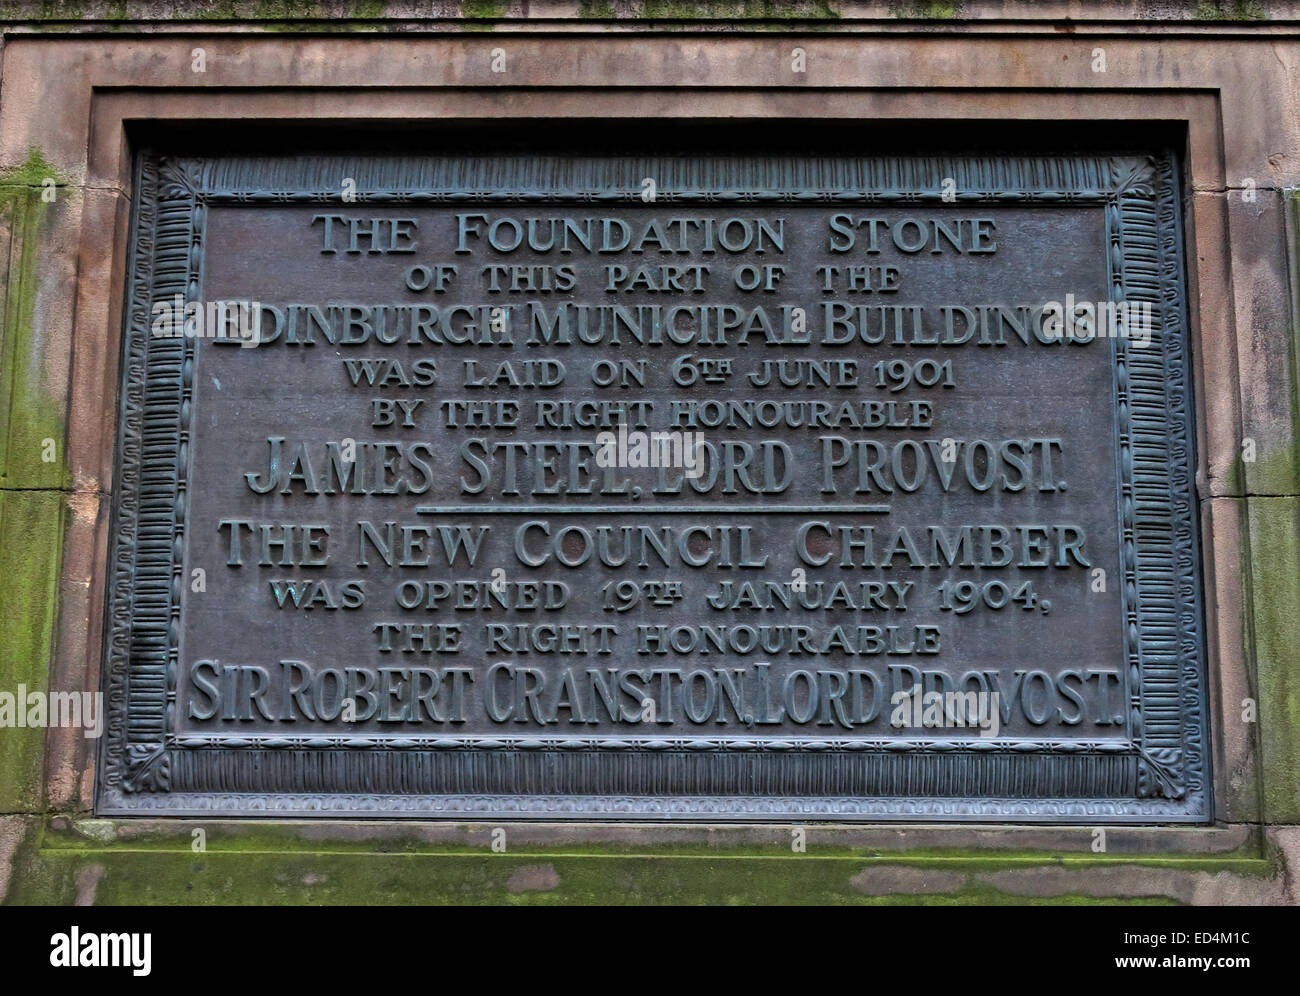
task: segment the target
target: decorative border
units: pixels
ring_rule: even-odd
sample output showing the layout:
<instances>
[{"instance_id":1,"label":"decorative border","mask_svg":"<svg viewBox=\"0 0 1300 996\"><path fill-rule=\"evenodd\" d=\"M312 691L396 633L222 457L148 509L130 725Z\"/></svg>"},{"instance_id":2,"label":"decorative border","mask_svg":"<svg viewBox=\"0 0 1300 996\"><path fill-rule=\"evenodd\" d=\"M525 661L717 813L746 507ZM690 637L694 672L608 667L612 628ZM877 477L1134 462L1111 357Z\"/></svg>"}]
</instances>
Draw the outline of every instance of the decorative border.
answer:
<instances>
[{"instance_id":1,"label":"decorative border","mask_svg":"<svg viewBox=\"0 0 1300 996\"><path fill-rule=\"evenodd\" d=\"M355 819L359 817L398 819L506 820L611 820L765 822L781 819L818 820L832 822L972 822L1042 824L1148 824L1193 821L1170 816L1168 809L1149 799L1129 802L1087 799L989 797L977 800L906 797L710 796L696 795L691 797L614 795L583 796L561 795L427 795L239 793L220 790L210 793L175 793L133 796L129 808L105 811L112 815L222 816ZM120 805L125 801L117 796L109 802Z\"/></svg>"},{"instance_id":2,"label":"decorative border","mask_svg":"<svg viewBox=\"0 0 1300 996\"><path fill-rule=\"evenodd\" d=\"M656 201L745 202L953 203L1057 203L1110 201L1119 191L1115 181L1143 166L1144 157L1077 156L1019 157L908 157L671 156L603 158L576 156L469 155L405 157L331 156L186 159L174 162L201 200L216 202L338 204L340 177L356 179L357 202L383 204L456 202L519 203L575 200L591 202L641 202L643 177L656 179ZM944 180L955 180L955 192L946 194Z\"/></svg>"},{"instance_id":3,"label":"decorative border","mask_svg":"<svg viewBox=\"0 0 1300 996\"><path fill-rule=\"evenodd\" d=\"M1204 821L1210 814L1205 732L1203 631L1196 528L1180 197L1175 156L897 157L318 157L166 159L146 150L138 156L123 370L105 677L108 722L101 753L98 811L113 815L145 811L356 815L695 816L1064 821L1086 816L1117 822ZM150 337L150 304L177 294L198 300L208 204L339 203L339 177L354 178L359 203L639 202L644 176L655 176L659 202L761 202L952 203L943 181L955 180L958 203L1100 205L1105 211L1111 299L1152 303L1157 325L1150 348L1130 351L1124 338L1112 338L1124 653L1130 676L1129 741L679 737L198 737L173 732L194 355L192 340Z\"/></svg>"}]
</instances>

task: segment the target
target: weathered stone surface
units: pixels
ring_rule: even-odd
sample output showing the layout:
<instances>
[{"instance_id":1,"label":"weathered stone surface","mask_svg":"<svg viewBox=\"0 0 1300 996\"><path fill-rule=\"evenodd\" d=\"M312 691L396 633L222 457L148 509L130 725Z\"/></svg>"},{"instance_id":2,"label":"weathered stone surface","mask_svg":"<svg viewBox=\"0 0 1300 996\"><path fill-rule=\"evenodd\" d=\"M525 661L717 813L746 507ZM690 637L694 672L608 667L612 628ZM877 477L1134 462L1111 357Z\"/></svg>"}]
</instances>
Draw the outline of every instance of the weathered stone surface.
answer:
<instances>
[{"instance_id":1,"label":"weathered stone surface","mask_svg":"<svg viewBox=\"0 0 1300 996\"><path fill-rule=\"evenodd\" d=\"M1291 903L1296 846L1294 831L1276 831L1266 850L1257 835L1222 853L1131 854L1125 836L1160 838L1163 830L1112 830L1104 854L1091 851L1091 834L1077 833L1082 849L1049 850L1034 846L1065 840L1066 830L1030 831L1017 847L1015 828L961 828L967 845L955 847L936 828L842 828L848 837L880 841L867 849L809 838L807 852L791 853L788 836L767 841L771 828L636 827L622 844L605 843L616 828L606 826L505 824L506 852L493 853L488 835L465 826L373 825L355 826L358 836L337 825L270 824L233 826L196 821L113 824L109 821L81 821L59 827L53 819L38 838L21 847L8 903L210 903L554 904L910 904ZM882 834L896 833L950 846L902 848L883 846ZM1187 829L1183 846L1196 849L1195 838L1225 832ZM724 846L700 846L718 833L734 838ZM202 853L191 848L199 828L207 833ZM540 833L549 840L523 841ZM424 839L433 830L440 842Z\"/></svg>"},{"instance_id":2,"label":"weathered stone surface","mask_svg":"<svg viewBox=\"0 0 1300 996\"><path fill-rule=\"evenodd\" d=\"M68 374L71 354L72 298L81 197L80 190L62 185L59 172L33 149L19 166L0 173L0 320L0 354L7 374L0 384L0 486L7 488L59 488L65 486L67 461L65 433Z\"/></svg>"},{"instance_id":3,"label":"weathered stone surface","mask_svg":"<svg viewBox=\"0 0 1300 996\"><path fill-rule=\"evenodd\" d=\"M1261 775L1264 815L1267 823L1300 824L1300 675L1295 664L1300 640L1300 550L1300 497L1252 497L1248 501L1251 591L1249 609L1253 621L1255 662L1259 692L1259 714L1261 745Z\"/></svg>"},{"instance_id":4,"label":"weathered stone surface","mask_svg":"<svg viewBox=\"0 0 1300 996\"><path fill-rule=\"evenodd\" d=\"M515 869L506 883L508 891L515 894L540 891L547 892L554 890L560 885L560 879L552 864L524 865Z\"/></svg>"},{"instance_id":5,"label":"weathered stone surface","mask_svg":"<svg viewBox=\"0 0 1300 996\"><path fill-rule=\"evenodd\" d=\"M854 889L868 896L881 896L899 894L915 894L919 895L957 892L966 884L967 878L958 872L929 869L887 866L878 868L873 867L857 872L849 880Z\"/></svg>"},{"instance_id":6,"label":"weathered stone surface","mask_svg":"<svg viewBox=\"0 0 1300 996\"><path fill-rule=\"evenodd\" d=\"M1252 621L1245 607L1245 593L1250 589L1250 556L1244 545L1243 504L1235 499L1215 498L1202 501L1203 527L1203 555L1207 563L1207 578L1213 578L1213 588L1207 588L1207 605L1218 607L1237 607L1239 611L1207 611L1207 641L1211 656L1210 683L1213 714L1217 718L1218 748L1214 762L1217 779L1216 817L1225 822L1260 821L1258 753L1259 723L1247 721L1250 702L1258 702L1258 687L1253 655L1247 650Z\"/></svg>"},{"instance_id":7,"label":"weathered stone surface","mask_svg":"<svg viewBox=\"0 0 1300 996\"><path fill-rule=\"evenodd\" d=\"M14 860L18 850L33 822L29 817L5 815L0 817L0 903L3 903L9 890L9 883L14 870Z\"/></svg>"},{"instance_id":8,"label":"weathered stone surface","mask_svg":"<svg viewBox=\"0 0 1300 996\"><path fill-rule=\"evenodd\" d=\"M1242 433L1238 456L1243 492L1252 495L1292 495L1300 493L1300 399L1294 378L1300 367L1300 342L1291 309L1294 250L1288 251L1282 193L1266 189L1228 192L1234 297L1240 362Z\"/></svg>"},{"instance_id":9,"label":"weathered stone surface","mask_svg":"<svg viewBox=\"0 0 1300 996\"><path fill-rule=\"evenodd\" d=\"M58 574L65 509L63 495L58 492L0 490L0 544L6 552L5 583L0 588L0 689L13 698L11 708L15 714L26 707L19 702L23 692L47 692L57 601ZM34 813L43 809L42 770L45 728L32 728L15 715L8 719L13 725L0 729L0 813Z\"/></svg>"}]
</instances>

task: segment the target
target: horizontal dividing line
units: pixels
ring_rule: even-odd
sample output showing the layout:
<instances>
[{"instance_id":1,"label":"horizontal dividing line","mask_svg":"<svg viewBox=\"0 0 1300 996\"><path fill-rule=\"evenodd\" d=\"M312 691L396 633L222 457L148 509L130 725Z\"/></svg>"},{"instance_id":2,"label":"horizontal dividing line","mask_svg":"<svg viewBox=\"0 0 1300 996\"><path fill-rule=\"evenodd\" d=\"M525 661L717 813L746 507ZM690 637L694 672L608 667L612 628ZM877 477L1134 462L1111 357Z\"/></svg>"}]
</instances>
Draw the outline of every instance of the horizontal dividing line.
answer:
<instances>
[{"instance_id":1,"label":"horizontal dividing line","mask_svg":"<svg viewBox=\"0 0 1300 996\"><path fill-rule=\"evenodd\" d=\"M777 514L889 514L889 505L832 506L818 505L788 506L756 505L602 506L565 505L495 506L416 506L415 513L423 515L469 515L486 514L509 515L538 514L593 514L598 515L638 513L654 515L661 514L752 514L756 513Z\"/></svg>"},{"instance_id":2,"label":"horizontal dividing line","mask_svg":"<svg viewBox=\"0 0 1300 996\"><path fill-rule=\"evenodd\" d=\"M690 743L708 743L724 748L752 751L756 745L774 746L781 741L788 741L783 750L797 742L797 749L805 751L842 744L847 740L871 743L864 753L874 750L892 750L901 745L924 745L937 740L955 745L990 744L999 749L979 752L983 757L1007 751L1023 756L1025 745L1040 747L1045 754L1069 750L1070 756L1132 754L1136 748L1130 739L1122 738L1094 741L1061 740L1051 743L1024 737L1011 737L995 740L974 736L944 738L892 737L793 737L788 735L764 738L760 736L723 737L667 735L659 737L612 734L592 737L576 735L544 738L554 742L543 744L536 739L525 740L500 750L539 751L573 750L576 743L592 739L635 746L639 742L652 742L666 745L664 749L679 749ZM298 736L343 741L358 741L367 745L389 741L428 741L455 739L463 742L456 748L431 747L428 743L412 748L441 754L456 750L490 750L496 753L498 748L483 748L482 743L500 743L504 737L490 734L380 733L359 733L347 735L311 734ZM188 732L175 734L175 741L168 739L167 749L190 750L211 748L230 749L224 741L242 741L245 746L237 749L277 750L284 749L318 751L351 749L351 745L342 742L326 746L299 745L287 748L271 747L249 743L254 738L273 740L287 737L270 733L229 734L223 733L204 734ZM203 739L210 742L202 748L177 742L184 739ZM585 743L580 749L593 750L597 749Z\"/></svg>"}]
</instances>

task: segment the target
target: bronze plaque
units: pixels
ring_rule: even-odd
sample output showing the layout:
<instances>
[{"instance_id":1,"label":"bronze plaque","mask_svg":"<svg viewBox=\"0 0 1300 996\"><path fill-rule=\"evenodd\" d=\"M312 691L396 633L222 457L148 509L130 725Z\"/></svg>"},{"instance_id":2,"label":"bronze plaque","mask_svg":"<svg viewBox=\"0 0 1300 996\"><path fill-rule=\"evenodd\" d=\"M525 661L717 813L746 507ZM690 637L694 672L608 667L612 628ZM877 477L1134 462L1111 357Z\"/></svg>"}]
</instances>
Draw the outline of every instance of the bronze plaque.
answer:
<instances>
[{"instance_id":1,"label":"bronze plaque","mask_svg":"<svg viewBox=\"0 0 1300 996\"><path fill-rule=\"evenodd\" d=\"M100 811L173 813L761 819L778 818L1163 822L1207 819L1209 804L1188 357L1177 162L1170 154L1023 158L782 158L320 157L180 159L141 154L124 352Z\"/></svg>"}]
</instances>

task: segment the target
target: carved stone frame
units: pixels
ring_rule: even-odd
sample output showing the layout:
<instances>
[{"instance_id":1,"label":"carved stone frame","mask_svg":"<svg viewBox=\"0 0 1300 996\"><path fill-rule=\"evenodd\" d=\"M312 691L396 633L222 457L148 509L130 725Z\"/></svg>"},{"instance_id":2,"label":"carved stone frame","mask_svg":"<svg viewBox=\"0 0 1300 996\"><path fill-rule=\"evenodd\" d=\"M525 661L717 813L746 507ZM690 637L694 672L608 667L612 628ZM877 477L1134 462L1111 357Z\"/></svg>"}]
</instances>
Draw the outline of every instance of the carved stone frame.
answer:
<instances>
[{"instance_id":1,"label":"carved stone frame","mask_svg":"<svg viewBox=\"0 0 1300 996\"><path fill-rule=\"evenodd\" d=\"M787 158L318 157L167 159L145 149L138 157L125 327L104 676L108 723L101 746L97 809L105 815L184 814L455 817L914 820L1155 823L1210 819L1202 610L1193 475L1193 418L1178 160L1173 154L1053 157ZM628 738L551 737L382 739L363 736L195 738L173 732L194 355L192 341L149 335L153 301L201 298L206 211L211 203L337 203L337 177L355 177L359 199L374 203L630 201L639 197L639 177L653 175L663 201L919 203L940 201L944 177L954 178L961 203L1094 205L1105 212L1111 299L1151 303L1157 323L1149 349L1111 338L1124 641L1130 692L1127 742L836 738ZM991 796L982 787L1016 785L1019 793ZM919 784L927 795L903 795L898 788Z\"/></svg>"}]
</instances>

